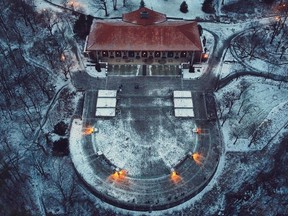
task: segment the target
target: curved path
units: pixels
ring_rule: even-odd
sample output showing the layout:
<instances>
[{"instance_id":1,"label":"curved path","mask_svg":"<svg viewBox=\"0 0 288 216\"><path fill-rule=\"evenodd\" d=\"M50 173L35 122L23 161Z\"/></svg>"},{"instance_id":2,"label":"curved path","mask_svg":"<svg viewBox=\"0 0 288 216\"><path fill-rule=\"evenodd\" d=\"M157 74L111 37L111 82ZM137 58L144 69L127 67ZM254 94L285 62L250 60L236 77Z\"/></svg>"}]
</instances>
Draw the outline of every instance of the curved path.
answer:
<instances>
[{"instance_id":1,"label":"curved path","mask_svg":"<svg viewBox=\"0 0 288 216\"><path fill-rule=\"evenodd\" d=\"M274 74L258 73L260 72L250 71L237 71L237 72L229 74L229 75L223 78L219 81L219 84L218 89L222 88L231 82L232 80L237 79L240 77L247 76L261 77L264 78L276 81L284 82L288 82L288 77L283 76Z\"/></svg>"},{"instance_id":2,"label":"curved path","mask_svg":"<svg viewBox=\"0 0 288 216\"><path fill-rule=\"evenodd\" d=\"M220 88L222 88L228 84L234 79L238 79L239 77L248 76L263 77L263 78L281 82L288 82L288 78L287 76L283 76L278 74L268 73L264 71L258 70L245 62L246 61L242 61L237 54L233 46L231 46L227 47L227 50L230 49L232 56L241 64L247 69L251 70L249 71L239 71L231 73L225 77L221 79L218 80L217 90ZM237 34L233 35L233 37L231 37L230 43L235 39L247 33L247 31L243 32L241 32ZM253 28L249 28L248 31L249 29L251 30Z\"/></svg>"},{"instance_id":3,"label":"curved path","mask_svg":"<svg viewBox=\"0 0 288 216\"><path fill-rule=\"evenodd\" d=\"M40 133L42 129L45 125L48 119L48 117L49 113L55 104L55 103L59 97L60 93L69 85L67 84L65 84L57 91L51 100L50 104L49 104L47 109L44 114L43 118L42 118L38 128L35 131L33 137L33 141L31 145L29 146L33 146L36 141L38 140ZM53 71L52 71L43 65L39 63L30 57L29 56L27 53L23 53L25 54L23 55L26 61L35 67L40 68L40 69L45 71L49 74L53 74ZM27 150L28 152L28 147ZM45 153L45 150L44 151Z\"/></svg>"}]
</instances>

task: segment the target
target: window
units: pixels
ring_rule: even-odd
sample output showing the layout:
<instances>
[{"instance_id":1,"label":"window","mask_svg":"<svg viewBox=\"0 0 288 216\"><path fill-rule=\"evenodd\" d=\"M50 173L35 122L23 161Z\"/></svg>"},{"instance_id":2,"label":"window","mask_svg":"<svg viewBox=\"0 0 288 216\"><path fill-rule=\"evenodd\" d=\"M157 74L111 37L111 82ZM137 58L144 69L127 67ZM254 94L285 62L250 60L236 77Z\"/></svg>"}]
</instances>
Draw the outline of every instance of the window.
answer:
<instances>
[{"instance_id":1,"label":"window","mask_svg":"<svg viewBox=\"0 0 288 216\"><path fill-rule=\"evenodd\" d=\"M128 57L134 57L135 55L134 51L129 51L128 53Z\"/></svg>"},{"instance_id":2,"label":"window","mask_svg":"<svg viewBox=\"0 0 288 216\"><path fill-rule=\"evenodd\" d=\"M184 58L187 56L187 52L183 51L182 51L180 55L183 59Z\"/></svg>"},{"instance_id":3,"label":"window","mask_svg":"<svg viewBox=\"0 0 288 216\"><path fill-rule=\"evenodd\" d=\"M108 57L108 51L102 51L102 56L104 57Z\"/></svg>"},{"instance_id":4,"label":"window","mask_svg":"<svg viewBox=\"0 0 288 216\"><path fill-rule=\"evenodd\" d=\"M148 56L148 55L147 51L142 51L142 57L144 57L144 58Z\"/></svg>"},{"instance_id":5,"label":"window","mask_svg":"<svg viewBox=\"0 0 288 216\"><path fill-rule=\"evenodd\" d=\"M172 51L168 51L168 54L167 54L169 58L172 58L174 56L174 52Z\"/></svg>"},{"instance_id":6,"label":"window","mask_svg":"<svg viewBox=\"0 0 288 216\"><path fill-rule=\"evenodd\" d=\"M158 58L156 57L160 57L161 53L158 51L155 52L155 57Z\"/></svg>"},{"instance_id":7,"label":"window","mask_svg":"<svg viewBox=\"0 0 288 216\"><path fill-rule=\"evenodd\" d=\"M116 57L121 57L121 51L116 51L115 54Z\"/></svg>"}]
</instances>

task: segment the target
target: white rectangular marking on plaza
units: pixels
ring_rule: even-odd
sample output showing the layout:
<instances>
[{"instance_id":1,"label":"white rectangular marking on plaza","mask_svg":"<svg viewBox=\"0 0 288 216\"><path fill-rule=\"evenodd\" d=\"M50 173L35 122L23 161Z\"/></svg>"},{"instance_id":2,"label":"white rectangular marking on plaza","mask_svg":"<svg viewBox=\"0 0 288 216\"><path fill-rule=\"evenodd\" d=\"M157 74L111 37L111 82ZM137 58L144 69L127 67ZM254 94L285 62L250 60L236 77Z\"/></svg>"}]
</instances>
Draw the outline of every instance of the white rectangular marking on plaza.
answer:
<instances>
[{"instance_id":1,"label":"white rectangular marking on plaza","mask_svg":"<svg viewBox=\"0 0 288 216\"><path fill-rule=\"evenodd\" d=\"M191 91L174 91L173 93L174 111L175 117L195 117L194 115L193 104L192 95Z\"/></svg>"},{"instance_id":2,"label":"white rectangular marking on plaza","mask_svg":"<svg viewBox=\"0 0 288 216\"><path fill-rule=\"evenodd\" d=\"M96 111L95 115L105 117L103 116L112 117L116 115L116 105L117 99L116 100L117 92L116 90L115 90L99 90L98 92L98 96L96 104Z\"/></svg>"},{"instance_id":3,"label":"white rectangular marking on plaza","mask_svg":"<svg viewBox=\"0 0 288 216\"><path fill-rule=\"evenodd\" d=\"M98 93L98 98L101 97L113 97L111 98L116 97L117 93L117 91L115 90L99 90Z\"/></svg>"},{"instance_id":4,"label":"white rectangular marking on plaza","mask_svg":"<svg viewBox=\"0 0 288 216\"><path fill-rule=\"evenodd\" d=\"M194 117L194 113L193 109L189 109L177 108L179 109L175 108L175 116L178 117Z\"/></svg>"},{"instance_id":5,"label":"white rectangular marking on plaza","mask_svg":"<svg viewBox=\"0 0 288 216\"><path fill-rule=\"evenodd\" d=\"M174 107L177 108L193 108L193 105L192 98L175 98L174 101Z\"/></svg>"},{"instance_id":6,"label":"white rectangular marking on plaza","mask_svg":"<svg viewBox=\"0 0 288 216\"><path fill-rule=\"evenodd\" d=\"M174 98L192 98L192 96L191 91L174 91L173 94Z\"/></svg>"}]
</instances>

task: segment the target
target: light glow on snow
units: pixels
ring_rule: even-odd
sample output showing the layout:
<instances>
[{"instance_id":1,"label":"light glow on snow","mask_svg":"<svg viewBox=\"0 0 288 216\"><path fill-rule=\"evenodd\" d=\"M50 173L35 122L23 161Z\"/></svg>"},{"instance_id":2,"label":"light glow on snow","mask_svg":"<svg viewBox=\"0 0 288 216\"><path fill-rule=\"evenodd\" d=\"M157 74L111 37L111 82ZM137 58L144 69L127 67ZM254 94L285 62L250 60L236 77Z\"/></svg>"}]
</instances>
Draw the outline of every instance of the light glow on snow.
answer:
<instances>
[{"instance_id":1,"label":"light glow on snow","mask_svg":"<svg viewBox=\"0 0 288 216\"><path fill-rule=\"evenodd\" d=\"M206 52L204 55L203 53L203 59L206 60L207 60L209 56L208 55Z\"/></svg>"},{"instance_id":2,"label":"light glow on snow","mask_svg":"<svg viewBox=\"0 0 288 216\"><path fill-rule=\"evenodd\" d=\"M120 183L125 181L127 178L126 179L127 173L127 171L126 170L122 170L118 171L116 170L115 172L108 177L108 179L114 182Z\"/></svg>"},{"instance_id":3,"label":"light glow on snow","mask_svg":"<svg viewBox=\"0 0 288 216\"><path fill-rule=\"evenodd\" d=\"M201 154L196 152L194 153L193 153L192 157L196 164L198 165L202 165L203 164L204 156Z\"/></svg>"},{"instance_id":4,"label":"light glow on snow","mask_svg":"<svg viewBox=\"0 0 288 216\"><path fill-rule=\"evenodd\" d=\"M68 4L70 6L76 8L74 7L79 7L80 5L80 3L75 1L69 1Z\"/></svg>"},{"instance_id":5,"label":"light glow on snow","mask_svg":"<svg viewBox=\"0 0 288 216\"><path fill-rule=\"evenodd\" d=\"M197 128L193 131L197 134L201 134L202 132L201 128Z\"/></svg>"},{"instance_id":6,"label":"light glow on snow","mask_svg":"<svg viewBox=\"0 0 288 216\"><path fill-rule=\"evenodd\" d=\"M84 128L83 133L85 135L89 135L93 133L94 132L94 128L92 127L86 127L88 128Z\"/></svg>"},{"instance_id":7,"label":"light glow on snow","mask_svg":"<svg viewBox=\"0 0 288 216\"><path fill-rule=\"evenodd\" d=\"M66 59L65 55L62 53L60 59L63 63Z\"/></svg>"},{"instance_id":8,"label":"light glow on snow","mask_svg":"<svg viewBox=\"0 0 288 216\"><path fill-rule=\"evenodd\" d=\"M175 171L173 170L171 173L170 177L172 182L176 184L179 183L182 179L180 175Z\"/></svg>"}]
</instances>

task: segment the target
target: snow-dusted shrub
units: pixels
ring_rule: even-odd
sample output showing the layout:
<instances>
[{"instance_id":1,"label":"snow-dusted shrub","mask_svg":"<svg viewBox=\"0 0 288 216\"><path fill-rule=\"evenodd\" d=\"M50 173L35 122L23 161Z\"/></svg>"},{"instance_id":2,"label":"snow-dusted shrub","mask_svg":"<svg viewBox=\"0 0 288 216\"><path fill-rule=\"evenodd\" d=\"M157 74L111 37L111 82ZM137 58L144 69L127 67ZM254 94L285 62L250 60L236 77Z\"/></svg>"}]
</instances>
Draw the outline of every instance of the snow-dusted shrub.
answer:
<instances>
[{"instance_id":1,"label":"snow-dusted shrub","mask_svg":"<svg viewBox=\"0 0 288 216\"><path fill-rule=\"evenodd\" d=\"M215 13L215 10L213 4L213 0L204 0L202 7L202 10L203 12L211 14L211 13Z\"/></svg>"},{"instance_id":2,"label":"snow-dusted shrub","mask_svg":"<svg viewBox=\"0 0 288 216\"><path fill-rule=\"evenodd\" d=\"M180 11L184 13L187 13L188 11L188 6L186 2L187 1L183 1L180 6Z\"/></svg>"},{"instance_id":3,"label":"snow-dusted shrub","mask_svg":"<svg viewBox=\"0 0 288 216\"><path fill-rule=\"evenodd\" d=\"M68 127L69 126L62 121L58 122L54 127L54 133L59 134L57 135L63 136L65 135Z\"/></svg>"},{"instance_id":4,"label":"snow-dusted shrub","mask_svg":"<svg viewBox=\"0 0 288 216\"><path fill-rule=\"evenodd\" d=\"M79 38L84 39L85 39L88 34L89 34L91 26L93 21L93 17L89 15L87 16L83 14L81 14L75 22L74 27L73 25L73 30L74 32Z\"/></svg>"},{"instance_id":5,"label":"snow-dusted shrub","mask_svg":"<svg viewBox=\"0 0 288 216\"><path fill-rule=\"evenodd\" d=\"M53 149L53 154L56 155L63 156L67 156L69 154L69 150L68 145L69 147L69 142L67 138L61 138L61 139L54 142L53 144L52 151Z\"/></svg>"}]
</instances>

